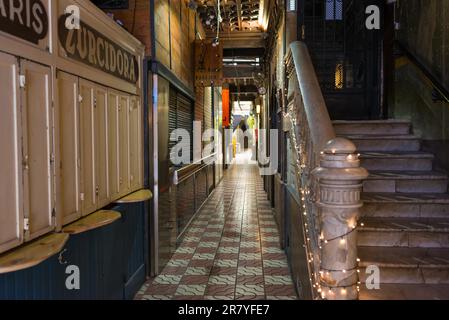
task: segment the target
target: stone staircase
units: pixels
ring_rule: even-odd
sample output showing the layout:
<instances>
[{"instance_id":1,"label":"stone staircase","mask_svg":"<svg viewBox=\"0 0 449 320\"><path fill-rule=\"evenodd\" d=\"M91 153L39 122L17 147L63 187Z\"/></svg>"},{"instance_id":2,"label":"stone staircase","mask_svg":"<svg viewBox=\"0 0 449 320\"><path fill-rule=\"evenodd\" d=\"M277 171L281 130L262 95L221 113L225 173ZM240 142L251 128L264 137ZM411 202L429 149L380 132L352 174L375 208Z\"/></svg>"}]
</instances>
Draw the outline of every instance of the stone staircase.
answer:
<instances>
[{"instance_id":1,"label":"stone staircase","mask_svg":"<svg viewBox=\"0 0 449 320\"><path fill-rule=\"evenodd\" d=\"M434 155L421 151L421 140L412 133L411 125L408 121L392 120L385 121L335 121L334 126L338 136L344 136L355 143L361 156L361 165L369 171L371 176L363 184L363 195L364 205L361 216L361 225L358 236L358 246L360 262L360 277L363 284L366 278L365 268L371 264L380 267L380 290L367 290L365 284L361 285L360 299L449 299L449 208L448 177L445 173L435 170L433 166Z\"/></svg>"}]
</instances>

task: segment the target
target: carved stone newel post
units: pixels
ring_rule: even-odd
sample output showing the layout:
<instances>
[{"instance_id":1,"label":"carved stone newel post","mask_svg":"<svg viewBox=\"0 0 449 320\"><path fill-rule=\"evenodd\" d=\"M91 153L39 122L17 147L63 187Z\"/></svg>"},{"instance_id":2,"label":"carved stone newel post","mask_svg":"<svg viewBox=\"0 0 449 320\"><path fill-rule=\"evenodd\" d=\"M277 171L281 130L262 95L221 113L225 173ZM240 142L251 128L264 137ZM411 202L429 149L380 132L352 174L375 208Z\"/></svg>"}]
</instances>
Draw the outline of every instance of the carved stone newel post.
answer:
<instances>
[{"instance_id":1,"label":"carved stone newel post","mask_svg":"<svg viewBox=\"0 0 449 320\"><path fill-rule=\"evenodd\" d=\"M321 229L320 240L321 255L320 274L320 290L322 298L333 300L347 300L358 299L358 268L357 245L357 224L359 216L359 210L363 204L360 198L362 187L362 181L368 177L368 173L365 169L360 167L360 161L357 154L355 145L349 140L342 138L337 138L328 142L321 155L320 167L315 169L313 173L318 180L320 192L318 202L320 210Z\"/></svg>"}]
</instances>

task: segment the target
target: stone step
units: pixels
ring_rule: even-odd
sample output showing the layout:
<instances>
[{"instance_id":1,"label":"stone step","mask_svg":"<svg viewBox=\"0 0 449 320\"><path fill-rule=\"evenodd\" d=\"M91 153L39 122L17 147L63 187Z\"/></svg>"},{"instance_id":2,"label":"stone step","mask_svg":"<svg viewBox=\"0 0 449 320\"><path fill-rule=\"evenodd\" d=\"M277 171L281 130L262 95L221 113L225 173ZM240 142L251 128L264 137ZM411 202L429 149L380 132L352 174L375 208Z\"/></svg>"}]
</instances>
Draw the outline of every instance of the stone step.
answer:
<instances>
[{"instance_id":1,"label":"stone step","mask_svg":"<svg viewBox=\"0 0 449 320\"><path fill-rule=\"evenodd\" d=\"M431 171L370 171L370 177L363 183L363 192L383 192L392 193L396 192L405 193L446 193L448 190L448 178L446 174L441 172Z\"/></svg>"},{"instance_id":2,"label":"stone step","mask_svg":"<svg viewBox=\"0 0 449 320\"><path fill-rule=\"evenodd\" d=\"M419 137L412 135L345 135L345 137L353 142L356 146L359 152L373 152L377 151L386 152L392 151L394 152L401 151L405 151L409 152L418 151L421 149L421 140Z\"/></svg>"},{"instance_id":3,"label":"stone step","mask_svg":"<svg viewBox=\"0 0 449 320\"><path fill-rule=\"evenodd\" d=\"M431 171L433 166L434 155L429 153L421 152L361 152L361 166L370 171L405 171L403 170L412 171Z\"/></svg>"},{"instance_id":4,"label":"stone step","mask_svg":"<svg viewBox=\"0 0 449 320\"><path fill-rule=\"evenodd\" d=\"M406 135L410 134L411 130L411 125L409 121L399 120L379 120L375 121L334 121L333 124L337 135L343 136L352 135Z\"/></svg>"},{"instance_id":5,"label":"stone step","mask_svg":"<svg viewBox=\"0 0 449 320\"><path fill-rule=\"evenodd\" d=\"M358 245L362 246L381 247L404 247L427 248L449 248L449 218L371 218L362 218L360 222L364 225L359 227L358 240Z\"/></svg>"},{"instance_id":6,"label":"stone step","mask_svg":"<svg viewBox=\"0 0 449 320\"><path fill-rule=\"evenodd\" d=\"M412 193L362 193L362 198L364 202L364 205L361 209L361 213L362 217L394 217L398 218L402 217L439 218L449 217L449 194L427 193L414 194Z\"/></svg>"},{"instance_id":7,"label":"stone step","mask_svg":"<svg viewBox=\"0 0 449 320\"><path fill-rule=\"evenodd\" d=\"M368 266L377 266L380 271L380 284L396 283L423 284L449 284L449 248L411 248L391 247L387 248L383 247L370 247L360 246L358 249L358 255L360 259L360 281L364 284L369 274L365 273Z\"/></svg>"},{"instance_id":8,"label":"stone step","mask_svg":"<svg viewBox=\"0 0 449 320\"><path fill-rule=\"evenodd\" d=\"M408 284L382 284L379 290L368 290L365 285L362 285L360 289L360 300L449 300L449 285L443 284L438 285Z\"/></svg>"}]
</instances>

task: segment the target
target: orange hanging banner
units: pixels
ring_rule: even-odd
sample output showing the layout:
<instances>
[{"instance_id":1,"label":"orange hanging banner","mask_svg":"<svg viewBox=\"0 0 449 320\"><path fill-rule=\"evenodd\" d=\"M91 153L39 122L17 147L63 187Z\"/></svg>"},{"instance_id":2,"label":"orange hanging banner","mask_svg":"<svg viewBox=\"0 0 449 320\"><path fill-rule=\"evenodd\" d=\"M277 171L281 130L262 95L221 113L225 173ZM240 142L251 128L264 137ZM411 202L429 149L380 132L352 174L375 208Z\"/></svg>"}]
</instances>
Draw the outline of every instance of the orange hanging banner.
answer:
<instances>
[{"instance_id":1,"label":"orange hanging banner","mask_svg":"<svg viewBox=\"0 0 449 320\"><path fill-rule=\"evenodd\" d=\"M222 114L222 126L225 127L229 127L230 125L230 92L228 88L223 88L222 91L222 109L223 107Z\"/></svg>"}]
</instances>

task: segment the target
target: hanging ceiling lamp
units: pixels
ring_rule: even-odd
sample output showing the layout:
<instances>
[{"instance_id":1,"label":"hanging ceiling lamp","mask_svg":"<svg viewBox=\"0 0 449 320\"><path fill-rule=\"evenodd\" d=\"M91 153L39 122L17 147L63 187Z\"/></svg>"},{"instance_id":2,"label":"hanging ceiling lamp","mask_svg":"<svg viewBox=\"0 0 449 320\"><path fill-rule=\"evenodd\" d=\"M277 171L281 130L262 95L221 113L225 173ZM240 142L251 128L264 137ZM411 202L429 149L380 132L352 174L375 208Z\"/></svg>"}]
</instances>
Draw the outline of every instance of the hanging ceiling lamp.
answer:
<instances>
[{"instance_id":1,"label":"hanging ceiling lamp","mask_svg":"<svg viewBox=\"0 0 449 320\"><path fill-rule=\"evenodd\" d=\"M217 47L218 46L220 42L219 38L220 28L220 24L221 24L223 20L221 15L221 11L220 0L217 0L217 33L215 38L212 42L212 46L215 47Z\"/></svg>"}]
</instances>

